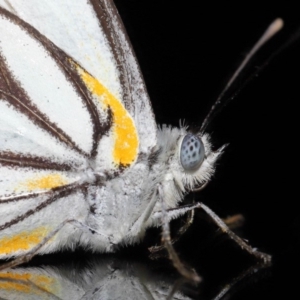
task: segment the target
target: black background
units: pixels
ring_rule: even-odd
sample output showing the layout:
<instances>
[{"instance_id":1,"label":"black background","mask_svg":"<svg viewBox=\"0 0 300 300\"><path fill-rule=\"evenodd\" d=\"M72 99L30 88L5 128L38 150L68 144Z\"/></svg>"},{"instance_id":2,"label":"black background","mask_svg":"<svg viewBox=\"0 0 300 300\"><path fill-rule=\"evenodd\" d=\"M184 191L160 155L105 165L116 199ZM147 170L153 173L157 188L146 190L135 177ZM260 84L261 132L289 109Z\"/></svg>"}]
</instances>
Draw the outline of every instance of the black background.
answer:
<instances>
[{"instance_id":1,"label":"black background","mask_svg":"<svg viewBox=\"0 0 300 300\"><path fill-rule=\"evenodd\" d=\"M215 176L204 191L190 196L205 203L221 217L242 213L246 222L237 232L253 246L273 256L273 265L260 271L237 284L224 299L271 299L276 296L285 299L297 296L300 241L300 219L297 207L298 191L298 108L300 101L300 38L278 54L238 95L217 117L209 129L215 149L228 142L227 150L218 163ZM115 0L141 67L158 124L179 125L179 120L184 120L193 128L199 127L205 116L229 78L247 53L271 22L278 17L284 18L285 28L263 48L251 63L235 86L235 91L275 53L289 40L300 26L300 12L298 8L282 1L275 5L271 1L257 3L253 1L208 1L140 0ZM186 292L195 299L212 299L223 287L256 262L218 231L202 212L197 211L194 224L175 246L178 253L186 264L195 268L203 280L198 288L185 287ZM159 272L172 283L176 273L168 260L149 261L147 247L159 241L159 231L150 230L145 241L141 245L120 250L116 258L129 264L136 260L154 269L156 276ZM72 253L34 258L30 265L76 262L90 259L91 254ZM72 275L76 280L77 272L69 265ZM104 259L105 255L99 255L99 260Z\"/></svg>"},{"instance_id":2,"label":"black background","mask_svg":"<svg viewBox=\"0 0 300 300\"><path fill-rule=\"evenodd\" d=\"M263 71L258 74L218 116L209 130L216 148L225 143L230 143L217 167L216 175L210 185L197 197L222 217L241 212L247 220L239 233L253 245L273 256L273 266L263 271L263 278L247 285L233 295L231 299L268 299L277 296L288 298L297 293L300 234L300 219L297 207L298 189L298 107L300 100L300 44L298 40L277 55ZM237 85L236 89L292 36L300 26L300 13L297 8L281 1L276 5L270 2L234 1L189 1L121 0L115 1L133 45L141 67L152 103L157 122L178 125L180 119L193 126L199 126L214 101L241 60L272 21L279 16L284 19L285 27L259 54L245 71L243 79ZM178 251L189 264L194 266L203 277L202 293L204 298L216 294L218 288L246 266L248 258L230 242L214 233L216 228L201 223L196 219L196 223L177 246Z\"/></svg>"}]
</instances>

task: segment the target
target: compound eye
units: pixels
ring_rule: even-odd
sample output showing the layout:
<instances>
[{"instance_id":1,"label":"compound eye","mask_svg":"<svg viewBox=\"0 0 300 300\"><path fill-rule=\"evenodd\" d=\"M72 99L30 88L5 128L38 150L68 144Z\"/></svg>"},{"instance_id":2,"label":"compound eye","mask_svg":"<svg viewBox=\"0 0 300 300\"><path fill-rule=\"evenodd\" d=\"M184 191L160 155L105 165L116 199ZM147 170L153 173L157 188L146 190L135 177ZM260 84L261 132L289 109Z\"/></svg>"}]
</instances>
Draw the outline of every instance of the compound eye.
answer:
<instances>
[{"instance_id":1,"label":"compound eye","mask_svg":"<svg viewBox=\"0 0 300 300\"><path fill-rule=\"evenodd\" d=\"M205 157L205 149L202 141L198 136L191 134L187 134L183 139L181 146L180 155L180 159L182 167L187 171L194 171L198 169L201 165Z\"/></svg>"}]
</instances>

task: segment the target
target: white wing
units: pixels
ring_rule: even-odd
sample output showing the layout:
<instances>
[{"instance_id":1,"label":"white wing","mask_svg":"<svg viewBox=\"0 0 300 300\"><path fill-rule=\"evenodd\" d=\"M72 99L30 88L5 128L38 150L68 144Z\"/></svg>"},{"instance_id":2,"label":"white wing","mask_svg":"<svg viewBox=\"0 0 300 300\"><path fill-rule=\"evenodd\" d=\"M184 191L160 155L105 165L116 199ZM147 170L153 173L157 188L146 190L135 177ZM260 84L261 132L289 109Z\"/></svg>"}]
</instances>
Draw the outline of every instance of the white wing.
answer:
<instances>
[{"instance_id":1,"label":"white wing","mask_svg":"<svg viewBox=\"0 0 300 300\"><path fill-rule=\"evenodd\" d=\"M30 24L75 60L86 70L96 78L118 99L123 103L134 120L138 131L140 152L147 154L156 144L156 125L147 93L138 65L122 23L112 0L79 0L75 1L69 0L62 1L58 0L49 1L33 0L14 0L6 1L0 0L3 6Z\"/></svg>"},{"instance_id":2,"label":"white wing","mask_svg":"<svg viewBox=\"0 0 300 300\"><path fill-rule=\"evenodd\" d=\"M48 50L34 35L29 33L30 29L20 25L20 21L4 11L0 11L0 29L1 33L0 44L0 160L1 183L0 197L25 192L24 188L31 182L40 182L36 187L39 191L43 185L45 190L55 188L54 178L58 179L58 172L72 172L85 167L87 159L91 154L95 143L93 139L94 129L93 118L88 109L88 105L76 90L72 82L59 66L59 61L50 55L55 53ZM67 185L74 181L74 176L72 180L66 179L57 180L58 186ZM41 170L48 171L48 178ZM32 186L26 191L33 191ZM49 184L47 189L46 180ZM24 187L19 189L20 184ZM45 184L41 183L43 178Z\"/></svg>"},{"instance_id":3,"label":"white wing","mask_svg":"<svg viewBox=\"0 0 300 300\"><path fill-rule=\"evenodd\" d=\"M0 220L0 256L15 255L37 243L36 236L40 239L69 216L83 221L89 209L83 200L89 175L85 176L91 166L100 173L115 174L132 165L141 154L149 155L156 142L156 127L150 104L138 66L115 8L110 1L67 0L63 1L4 1L0 0ZM19 241L13 249L7 236ZM24 237L27 236L26 247L22 248ZM43 228L50 223L52 228ZM56 241L65 243L63 238ZM24 235L23 228L28 231Z\"/></svg>"},{"instance_id":4,"label":"white wing","mask_svg":"<svg viewBox=\"0 0 300 300\"><path fill-rule=\"evenodd\" d=\"M136 160L138 152L148 154L156 143L156 128L148 98L137 64L116 10L110 1L92 1L88 3L84 0L76 1L17 1L0 1L1 5L22 19L34 26L38 31L1 10L0 31L1 29L0 53L2 77L0 111L0 150L2 165L10 159L8 153L13 153L15 164L22 164L30 167L46 159L53 165L85 167L87 158L94 156L99 168L107 171L114 169L116 165L126 166ZM132 147L140 148L128 159L124 158L123 146L127 138L136 129L138 137L132 137ZM109 107L111 111L98 99L104 96L96 93L87 81L92 79L100 83L105 95L111 99ZM115 128L113 133L107 134L108 128L118 121L116 117L110 121L111 114L116 115L121 111L120 129ZM117 148L118 141L122 158L116 161L113 150ZM87 80L83 79L84 74L89 76ZM124 114L127 121L124 127ZM65 53L58 48L64 49ZM53 41L54 45L49 40Z\"/></svg>"}]
</instances>

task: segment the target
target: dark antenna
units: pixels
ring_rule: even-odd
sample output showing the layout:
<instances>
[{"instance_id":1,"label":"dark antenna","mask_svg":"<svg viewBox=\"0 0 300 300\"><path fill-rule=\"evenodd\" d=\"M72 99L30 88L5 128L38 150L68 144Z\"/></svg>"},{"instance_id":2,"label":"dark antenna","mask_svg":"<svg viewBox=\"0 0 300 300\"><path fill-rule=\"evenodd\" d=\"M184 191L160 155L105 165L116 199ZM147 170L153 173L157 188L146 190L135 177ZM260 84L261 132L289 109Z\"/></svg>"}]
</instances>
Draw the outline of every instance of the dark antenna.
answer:
<instances>
[{"instance_id":1,"label":"dark antenna","mask_svg":"<svg viewBox=\"0 0 300 300\"><path fill-rule=\"evenodd\" d=\"M279 18L273 21L261 37L252 48L246 56L242 62L231 77L226 85L218 97L216 101L205 118L201 126L200 132L204 132L209 124L216 114L219 109L224 103L223 98L225 94L231 86L233 82L237 79L241 72L245 67L251 59L266 42L273 37L276 33L282 29L283 25L283 20Z\"/></svg>"}]
</instances>

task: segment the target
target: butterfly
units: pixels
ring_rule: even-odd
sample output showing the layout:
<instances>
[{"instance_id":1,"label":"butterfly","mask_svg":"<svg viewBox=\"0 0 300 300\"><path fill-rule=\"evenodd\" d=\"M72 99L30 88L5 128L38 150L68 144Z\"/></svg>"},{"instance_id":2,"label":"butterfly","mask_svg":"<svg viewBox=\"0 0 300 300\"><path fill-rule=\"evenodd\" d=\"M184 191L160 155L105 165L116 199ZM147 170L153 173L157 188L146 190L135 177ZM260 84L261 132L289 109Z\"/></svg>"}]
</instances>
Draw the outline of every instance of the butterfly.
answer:
<instances>
[{"instance_id":1,"label":"butterfly","mask_svg":"<svg viewBox=\"0 0 300 300\"><path fill-rule=\"evenodd\" d=\"M222 229L243 248L260 259L269 260L269 256L255 250L228 229L225 223L203 203L184 205L183 199L186 194L208 183L215 171L215 164L225 147L213 151L209 134L205 132L205 126L197 133L190 132L188 127L157 126L141 72L123 25L112 0L16 1L4 1L0 2L0 224L0 259L14 259L1 268L11 267L30 260L32 256L80 246L99 252L114 252L121 246L134 244L142 240L147 228L161 226L163 230L163 240L172 260L182 274L197 281L199 277L186 269L173 249L169 231L169 222L198 208L204 209Z\"/></svg>"}]
</instances>

